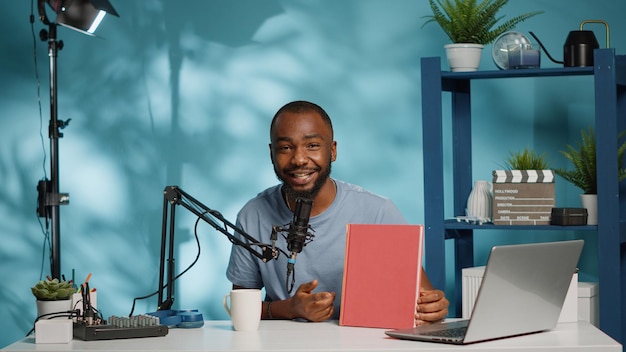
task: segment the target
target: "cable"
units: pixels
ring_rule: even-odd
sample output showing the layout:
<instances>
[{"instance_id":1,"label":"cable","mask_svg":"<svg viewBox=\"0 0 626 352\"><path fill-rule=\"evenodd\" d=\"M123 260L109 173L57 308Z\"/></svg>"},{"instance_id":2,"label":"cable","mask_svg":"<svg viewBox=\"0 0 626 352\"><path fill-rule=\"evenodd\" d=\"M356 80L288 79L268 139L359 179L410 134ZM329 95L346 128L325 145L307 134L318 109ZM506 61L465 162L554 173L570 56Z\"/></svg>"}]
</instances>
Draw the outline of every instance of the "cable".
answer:
<instances>
[{"instance_id":1,"label":"cable","mask_svg":"<svg viewBox=\"0 0 626 352\"><path fill-rule=\"evenodd\" d=\"M47 180L47 172L46 168L47 160L47 154L45 144L45 139L43 133L43 116L41 98L41 82L39 74L37 55L37 40L34 27L35 19L34 6L35 0L31 0L31 12L29 17L29 21L31 26L31 34L33 42L33 54L36 85L37 99L39 114L39 134L41 142L43 158L42 163L42 167L44 176L44 180ZM44 225L38 215L37 217L44 238L42 253L42 259L40 271L40 281L43 277L45 256L46 250L46 244L49 251L51 254L51 248L48 218L46 216L46 224ZM52 259L50 256L50 262Z\"/></svg>"},{"instance_id":2,"label":"cable","mask_svg":"<svg viewBox=\"0 0 626 352\"><path fill-rule=\"evenodd\" d=\"M194 235L197 245L198 250L195 258L193 262L184 270L173 278L176 280L192 268L198 261L200 257L201 251L201 247L198 234L198 225L201 219L202 218L198 217L195 223L194 228ZM134 311L135 307L137 301L149 298L159 293L161 290L166 288L169 284L165 284L163 287L156 291L144 296L134 298L130 313L129 312L129 317L133 316ZM206 212L203 213L206 214Z\"/></svg>"},{"instance_id":3,"label":"cable","mask_svg":"<svg viewBox=\"0 0 626 352\"><path fill-rule=\"evenodd\" d=\"M31 0L31 13L30 17L31 29L31 33L33 41L34 65L35 71L35 75L37 86L37 100L38 104L39 116L40 127L39 132L43 153L42 167L44 174L44 178L47 179L47 169L46 171L47 155L45 145L45 139L43 133L43 117L41 99L41 82L39 74L38 64L37 57L37 42L34 29L35 16L34 13L34 0Z\"/></svg>"}]
</instances>

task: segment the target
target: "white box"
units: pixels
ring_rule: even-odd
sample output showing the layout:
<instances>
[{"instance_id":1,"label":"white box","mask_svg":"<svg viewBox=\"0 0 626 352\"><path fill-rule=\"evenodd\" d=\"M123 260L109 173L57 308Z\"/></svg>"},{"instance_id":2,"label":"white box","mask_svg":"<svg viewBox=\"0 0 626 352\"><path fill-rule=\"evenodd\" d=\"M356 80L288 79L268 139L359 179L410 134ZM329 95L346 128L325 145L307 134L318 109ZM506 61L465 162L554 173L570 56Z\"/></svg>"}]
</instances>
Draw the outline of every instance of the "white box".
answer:
<instances>
[{"instance_id":1,"label":"white box","mask_svg":"<svg viewBox=\"0 0 626 352\"><path fill-rule=\"evenodd\" d=\"M44 343L69 343L73 337L73 320L69 319L43 319L37 321L35 324L35 341L37 344Z\"/></svg>"},{"instance_id":2,"label":"white box","mask_svg":"<svg viewBox=\"0 0 626 352\"><path fill-rule=\"evenodd\" d=\"M477 267L473 267L467 268L462 269L462 319L469 319L471 314L476 297L481 284L484 272L485 266L481 266Z\"/></svg>"},{"instance_id":3,"label":"white box","mask_svg":"<svg viewBox=\"0 0 626 352\"><path fill-rule=\"evenodd\" d=\"M481 284L484 272L485 266L466 268L462 269L462 319L468 319L471 315L476 297ZM577 300L578 292L578 274L574 273L572 278L558 322L576 322L579 316L578 311L579 301Z\"/></svg>"},{"instance_id":4,"label":"white box","mask_svg":"<svg viewBox=\"0 0 626 352\"><path fill-rule=\"evenodd\" d=\"M599 314L598 291L599 291L598 284L594 282L579 282L578 289L578 319L581 320L590 322L593 326L599 327Z\"/></svg>"}]
</instances>

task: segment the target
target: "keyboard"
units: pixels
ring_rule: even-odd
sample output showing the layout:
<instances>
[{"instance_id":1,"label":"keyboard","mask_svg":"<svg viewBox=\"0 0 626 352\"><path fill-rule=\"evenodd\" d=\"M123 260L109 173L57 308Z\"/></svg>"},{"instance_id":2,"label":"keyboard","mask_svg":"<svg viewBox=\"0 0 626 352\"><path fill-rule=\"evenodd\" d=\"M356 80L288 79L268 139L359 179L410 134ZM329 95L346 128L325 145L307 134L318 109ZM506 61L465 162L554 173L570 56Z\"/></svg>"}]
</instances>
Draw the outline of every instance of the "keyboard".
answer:
<instances>
[{"instance_id":1,"label":"keyboard","mask_svg":"<svg viewBox=\"0 0 626 352\"><path fill-rule=\"evenodd\" d=\"M467 329L466 325L465 327L461 327L446 329L439 330L422 333L424 335L442 337L460 339L464 337Z\"/></svg>"}]
</instances>

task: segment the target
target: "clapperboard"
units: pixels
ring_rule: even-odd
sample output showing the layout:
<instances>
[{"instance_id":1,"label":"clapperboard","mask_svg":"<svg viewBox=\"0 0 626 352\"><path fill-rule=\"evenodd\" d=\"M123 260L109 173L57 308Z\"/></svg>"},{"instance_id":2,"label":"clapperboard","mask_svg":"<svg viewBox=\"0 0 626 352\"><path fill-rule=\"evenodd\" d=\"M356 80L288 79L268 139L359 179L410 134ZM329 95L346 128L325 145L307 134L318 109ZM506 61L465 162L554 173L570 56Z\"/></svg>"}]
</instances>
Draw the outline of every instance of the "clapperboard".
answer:
<instances>
[{"instance_id":1,"label":"clapperboard","mask_svg":"<svg viewBox=\"0 0 626 352\"><path fill-rule=\"evenodd\" d=\"M550 225L551 210L555 205L555 179L553 170L493 170L493 222L497 225Z\"/></svg>"}]
</instances>

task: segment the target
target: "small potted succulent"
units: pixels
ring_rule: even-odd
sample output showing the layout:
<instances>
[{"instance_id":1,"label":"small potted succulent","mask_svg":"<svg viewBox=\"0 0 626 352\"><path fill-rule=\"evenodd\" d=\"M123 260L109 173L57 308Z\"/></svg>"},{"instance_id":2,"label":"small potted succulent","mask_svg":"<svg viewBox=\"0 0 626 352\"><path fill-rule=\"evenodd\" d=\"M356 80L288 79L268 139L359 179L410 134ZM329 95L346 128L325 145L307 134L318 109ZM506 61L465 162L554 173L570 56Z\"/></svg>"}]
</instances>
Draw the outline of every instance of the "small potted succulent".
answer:
<instances>
[{"instance_id":1,"label":"small potted succulent","mask_svg":"<svg viewBox=\"0 0 626 352\"><path fill-rule=\"evenodd\" d=\"M502 22L504 15L497 15L509 0L429 0L432 15L424 16L427 20L424 25L433 22L437 23L447 35L453 44L449 44L445 46L452 71L475 71L478 67L484 45L492 43L497 37L505 32L513 29L518 24L544 11L535 11L512 17ZM458 61L470 57L474 60L467 63Z\"/></svg>"},{"instance_id":2,"label":"small potted succulent","mask_svg":"<svg viewBox=\"0 0 626 352\"><path fill-rule=\"evenodd\" d=\"M31 291L37 300L38 317L53 315L55 313L65 313L71 309L72 299L73 294L76 292L76 288L70 282L54 279L52 280L40 280L36 285L31 288Z\"/></svg>"}]
</instances>

